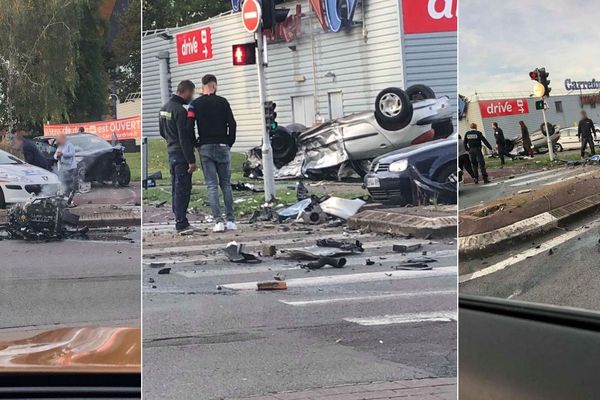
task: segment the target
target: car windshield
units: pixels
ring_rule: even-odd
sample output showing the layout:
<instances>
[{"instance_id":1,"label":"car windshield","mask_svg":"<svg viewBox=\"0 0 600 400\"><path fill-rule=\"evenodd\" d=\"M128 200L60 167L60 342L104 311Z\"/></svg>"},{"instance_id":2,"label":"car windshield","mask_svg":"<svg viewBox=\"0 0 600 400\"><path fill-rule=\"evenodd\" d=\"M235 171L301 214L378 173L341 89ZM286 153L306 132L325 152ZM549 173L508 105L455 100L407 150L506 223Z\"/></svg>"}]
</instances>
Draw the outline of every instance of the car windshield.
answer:
<instances>
[{"instance_id":1,"label":"car windshield","mask_svg":"<svg viewBox=\"0 0 600 400\"><path fill-rule=\"evenodd\" d=\"M0 165L15 164L23 164L23 162L16 157L12 155L11 154L0 150Z\"/></svg>"},{"instance_id":2,"label":"car windshield","mask_svg":"<svg viewBox=\"0 0 600 400\"><path fill-rule=\"evenodd\" d=\"M109 148L112 146L108 142L96 136L92 135L77 135L69 138L69 139L76 149L76 151L90 151Z\"/></svg>"}]
</instances>

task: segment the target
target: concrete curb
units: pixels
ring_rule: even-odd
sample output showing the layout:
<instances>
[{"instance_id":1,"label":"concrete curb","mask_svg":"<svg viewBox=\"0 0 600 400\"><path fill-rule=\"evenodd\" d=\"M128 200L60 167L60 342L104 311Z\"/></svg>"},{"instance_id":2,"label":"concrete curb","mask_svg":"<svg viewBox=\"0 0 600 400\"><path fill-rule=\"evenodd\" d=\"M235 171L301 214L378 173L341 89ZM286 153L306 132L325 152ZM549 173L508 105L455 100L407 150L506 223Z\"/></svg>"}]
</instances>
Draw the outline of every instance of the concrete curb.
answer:
<instances>
[{"instance_id":1,"label":"concrete curb","mask_svg":"<svg viewBox=\"0 0 600 400\"><path fill-rule=\"evenodd\" d=\"M575 216L600 206L600 194L596 194L576 201L550 211L542 213L537 215L493 231L463 237L459 237L459 253L462 255L468 255L483 250L488 251L501 244L508 241L523 238L555 229L561 221Z\"/></svg>"},{"instance_id":2,"label":"concrete curb","mask_svg":"<svg viewBox=\"0 0 600 400\"><path fill-rule=\"evenodd\" d=\"M449 214L437 216L423 216L407 213L391 212L379 209L363 211L348 219L348 228L357 230L357 229L380 233L390 233L402 235L412 235L416 237L423 237L430 235L437 237L456 237L458 219L456 215Z\"/></svg>"}]
</instances>

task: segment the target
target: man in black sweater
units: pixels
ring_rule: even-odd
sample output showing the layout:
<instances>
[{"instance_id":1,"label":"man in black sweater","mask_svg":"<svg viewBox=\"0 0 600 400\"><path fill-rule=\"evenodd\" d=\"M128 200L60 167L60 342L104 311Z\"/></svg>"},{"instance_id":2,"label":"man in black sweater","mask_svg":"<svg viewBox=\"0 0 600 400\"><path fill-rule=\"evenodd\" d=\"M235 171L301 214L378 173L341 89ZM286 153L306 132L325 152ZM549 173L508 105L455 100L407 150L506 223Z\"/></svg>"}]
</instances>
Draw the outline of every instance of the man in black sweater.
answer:
<instances>
[{"instance_id":1,"label":"man in black sweater","mask_svg":"<svg viewBox=\"0 0 600 400\"><path fill-rule=\"evenodd\" d=\"M207 185L213 217L215 221L214 232L221 232L236 229L231 183L230 150L235 142L237 125L229 103L225 98L217 95L217 78L213 75L205 75L202 80L203 88L203 95L193 101L189 109L189 113L194 116L196 122L198 134L197 144L205 180ZM219 186L222 190L226 212L226 223L223 219L219 203Z\"/></svg>"},{"instance_id":2,"label":"man in black sweater","mask_svg":"<svg viewBox=\"0 0 600 400\"><path fill-rule=\"evenodd\" d=\"M13 148L22 152L24 158L27 163L47 170L50 168L46 159L42 153L36 146L32 141L26 138L21 134L17 134L14 138L13 144Z\"/></svg>"},{"instance_id":3,"label":"man in black sweater","mask_svg":"<svg viewBox=\"0 0 600 400\"><path fill-rule=\"evenodd\" d=\"M192 100L196 86L190 80L184 80L178 85L177 92L160 110L159 119L160 134L167 142L167 146L172 184L172 208L175 215L177 232L182 233L192 229L187 218L187 211L190 201L192 186L192 174L197 169L194 151L195 140L193 126L188 119L188 112L184 106Z\"/></svg>"},{"instance_id":4,"label":"man in black sweater","mask_svg":"<svg viewBox=\"0 0 600 400\"><path fill-rule=\"evenodd\" d=\"M591 119L587 115L586 111L581 111L581 119L578 125L578 136L580 140L581 144L581 159L585 158L585 151L588 144L589 144L591 155L595 155L594 139L596 139L595 125Z\"/></svg>"}]
</instances>

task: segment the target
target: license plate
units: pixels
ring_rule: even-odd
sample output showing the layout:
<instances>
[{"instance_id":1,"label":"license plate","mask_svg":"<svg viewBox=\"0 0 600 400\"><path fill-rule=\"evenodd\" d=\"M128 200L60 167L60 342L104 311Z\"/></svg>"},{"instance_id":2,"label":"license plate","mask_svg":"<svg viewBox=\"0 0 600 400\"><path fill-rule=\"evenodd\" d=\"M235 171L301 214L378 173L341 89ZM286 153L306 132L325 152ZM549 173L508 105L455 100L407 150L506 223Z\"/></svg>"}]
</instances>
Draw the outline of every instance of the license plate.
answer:
<instances>
[{"instance_id":1,"label":"license plate","mask_svg":"<svg viewBox=\"0 0 600 400\"><path fill-rule=\"evenodd\" d=\"M379 178L367 178L367 187L370 188L379 188L380 186Z\"/></svg>"}]
</instances>

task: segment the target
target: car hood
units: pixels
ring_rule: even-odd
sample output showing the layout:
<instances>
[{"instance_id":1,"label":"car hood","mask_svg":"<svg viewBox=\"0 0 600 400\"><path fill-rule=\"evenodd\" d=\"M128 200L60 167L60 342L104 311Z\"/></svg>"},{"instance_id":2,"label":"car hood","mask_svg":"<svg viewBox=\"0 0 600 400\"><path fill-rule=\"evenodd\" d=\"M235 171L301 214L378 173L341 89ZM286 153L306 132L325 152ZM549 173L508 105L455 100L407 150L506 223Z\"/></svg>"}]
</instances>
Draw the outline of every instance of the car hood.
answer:
<instances>
[{"instance_id":1,"label":"car hood","mask_svg":"<svg viewBox=\"0 0 600 400\"><path fill-rule=\"evenodd\" d=\"M2 181L2 175L5 174L16 176L22 179L24 183L35 183L39 184L48 183L54 183L58 182L58 177L53 173L41 168L28 164L0 164L0 181Z\"/></svg>"},{"instance_id":2,"label":"car hood","mask_svg":"<svg viewBox=\"0 0 600 400\"><path fill-rule=\"evenodd\" d=\"M140 328L116 327L70 327L47 331L31 336L9 341L0 341L0 373L29 372L75 372L79 373L114 372L139 372L141 368L141 332Z\"/></svg>"},{"instance_id":3,"label":"car hood","mask_svg":"<svg viewBox=\"0 0 600 400\"><path fill-rule=\"evenodd\" d=\"M424 151L433 151L442 148L457 148L458 143L456 137L452 136L451 137L444 139L433 141L411 146L393 151L385 154L375 159L372 164L375 164L380 162L385 163L390 163L402 159L408 158Z\"/></svg>"}]
</instances>

